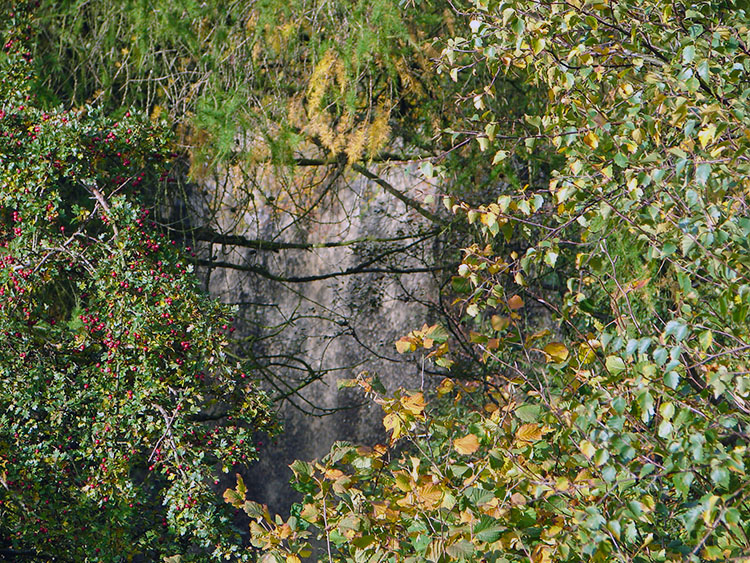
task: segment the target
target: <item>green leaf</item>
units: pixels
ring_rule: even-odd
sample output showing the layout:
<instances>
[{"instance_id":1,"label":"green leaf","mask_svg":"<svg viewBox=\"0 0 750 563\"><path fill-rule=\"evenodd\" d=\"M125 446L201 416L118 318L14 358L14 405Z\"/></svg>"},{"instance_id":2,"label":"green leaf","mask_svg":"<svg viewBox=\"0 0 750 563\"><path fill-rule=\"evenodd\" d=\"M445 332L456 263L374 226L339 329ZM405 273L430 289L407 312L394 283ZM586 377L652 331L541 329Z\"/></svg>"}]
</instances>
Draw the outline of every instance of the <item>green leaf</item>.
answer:
<instances>
[{"instance_id":1,"label":"green leaf","mask_svg":"<svg viewBox=\"0 0 750 563\"><path fill-rule=\"evenodd\" d=\"M81 319L81 316L84 315L84 311L80 307L76 306L71 312L70 319L67 323L67 327L73 332L78 333L85 329L85 325Z\"/></svg>"},{"instance_id":2,"label":"green leaf","mask_svg":"<svg viewBox=\"0 0 750 563\"><path fill-rule=\"evenodd\" d=\"M612 406L615 411L616 412L621 415L625 413L627 403L623 397L616 397L612 402Z\"/></svg>"},{"instance_id":3,"label":"green leaf","mask_svg":"<svg viewBox=\"0 0 750 563\"><path fill-rule=\"evenodd\" d=\"M359 549L365 549L376 542L377 538L372 535L361 535L363 536L356 537L351 540L352 544Z\"/></svg>"},{"instance_id":4,"label":"green leaf","mask_svg":"<svg viewBox=\"0 0 750 563\"><path fill-rule=\"evenodd\" d=\"M660 438L665 439L669 438L671 436L673 427L670 421L666 420L662 420L659 425L657 433Z\"/></svg>"},{"instance_id":5,"label":"green leaf","mask_svg":"<svg viewBox=\"0 0 750 563\"><path fill-rule=\"evenodd\" d=\"M711 164L707 163L702 163L696 167L695 178L696 183L702 186L706 184L707 181L711 174L712 170Z\"/></svg>"},{"instance_id":6,"label":"green leaf","mask_svg":"<svg viewBox=\"0 0 750 563\"><path fill-rule=\"evenodd\" d=\"M641 469L639 473L639 478L642 479L652 473L656 468L655 464L647 463Z\"/></svg>"},{"instance_id":7,"label":"green leaf","mask_svg":"<svg viewBox=\"0 0 750 563\"><path fill-rule=\"evenodd\" d=\"M247 500L243 504L242 509L251 518L263 518L265 511L263 506L256 502Z\"/></svg>"},{"instance_id":8,"label":"green leaf","mask_svg":"<svg viewBox=\"0 0 750 563\"><path fill-rule=\"evenodd\" d=\"M607 465L601 469L601 475L605 482L610 483L614 482L617 477L617 472L615 468L611 465Z\"/></svg>"},{"instance_id":9,"label":"green leaf","mask_svg":"<svg viewBox=\"0 0 750 563\"><path fill-rule=\"evenodd\" d=\"M682 59L684 64L689 64L693 61L695 54L695 47L691 45L687 45L683 50L682 55Z\"/></svg>"},{"instance_id":10,"label":"green leaf","mask_svg":"<svg viewBox=\"0 0 750 563\"><path fill-rule=\"evenodd\" d=\"M506 531L507 527L499 523L494 519L483 515L479 522L474 527L474 533L477 538L478 539L483 542L492 543L500 539L503 533Z\"/></svg>"},{"instance_id":11,"label":"green leaf","mask_svg":"<svg viewBox=\"0 0 750 563\"><path fill-rule=\"evenodd\" d=\"M620 541L621 535L621 530L622 530L620 522L616 520L611 520L607 523L607 527L612 533L616 540Z\"/></svg>"},{"instance_id":12,"label":"green leaf","mask_svg":"<svg viewBox=\"0 0 750 563\"><path fill-rule=\"evenodd\" d=\"M645 389L638 394L637 399L638 404L641 412L641 419L645 424L650 420L654 413L654 401L653 397L648 389Z\"/></svg>"},{"instance_id":13,"label":"green leaf","mask_svg":"<svg viewBox=\"0 0 750 563\"><path fill-rule=\"evenodd\" d=\"M309 480L312 476L314 472L313 467L310 463L299 460L296 460L289 466L292 471L297 479L304 482Z\"/></svg>"},{"instance_id":14,"label":"green leaf","mask_svg":"<svg viewBox=\"0 0 750 563\"><path fill-rule=\"evenodd\" d=\"M551 267L555 267L559 254L557 251L549 250L545 252L544 259L545 263Z\"/></svg>"},{"instance_id":15,"label":"green leaf","mask_svg":"<svg viewBox=\"0 0 750 563\"><path fill-rule=\"evenodd\" d=\"M675 371L670 371L665 373L663 377L663 381L666 386L671 389L676 390L679 384L680 378L679 374Z\"/></svg>"},{"instance_id":16,"label":"green leaf","mask_svg":"<svg viewBox=\"0 0 750 563\"><path fill-rule=\"evenodd\" d=\"M668 352L666 348L660 347L653 352L654 361L659 367L665 364L668 358Z\"/></svg>"},{"instance_id":17,"label":"green leaf","mask_svg":"<svg viewBox=\"0 0 750 563\"><path fill-rule=\"evenodd\" d=\"M495 155L493 159L492 164L493 166L498 164L498 163L502 162L508 158L508 152L504 150L498 150Z\"/></svg>"},{"instance_id":18,"label":"green leaf","mask_svg":"<svg viewBox=\"0 0 750 563\"><path fill-rule=\"evenodd\" d=\"M462 539L450 545L446 548L446 552L452 557L458 559L471 557L475 553L475 548L472 543L466 540Z\"/></svg>"},{"instance_id":19,"label":"green leaf","mask_svg":"<svg viewBox=\"0 0 750 563\"><path fill-rule=\"evenodd\" d=\"M451 280L451 284L453 291L459 294L467 294L471 292L471 284L469 280L460 276L453 276Z\"/></svg>"},{"instance_id":20,"label":"green leaf","mask_svg":"<svg viewBox=\"0 0 750 563\"><path fill-rule=\"evenodd\" d=\"M723 487L725 489L729 487L729 477L730 479L729 471L725 468L717 465L712 468L710 472L710 478L713 483L717 486Z\"/></svg>"},{"instance_id":21,"label":"green leaf","mask_svg":"<svg viewBox=\"0 0 750 563\"><path fill-rule=\"evenodd\" d=\"M678 471L672 478L673 483L677 491L682 494L683 498L687 498L690 491L690 487L694 480L694 474L690 471Z\"/></svg>"},{"instance_id":22,"label":"green leaf","mask_svg":"<svg viewBox=\"0 0 750 563\"><path fill-rule=\"evenodd\" d=\"M736 507L732 507L727 509L724 515L724 518L727 523L731 525L735 525L739 524L742 520L742 514Z\"/></svg>"},{"instance_id":23,"label":"green leaf","mask_svg":"<svg viewBox=\"0 0 750 563\"><path fill-rule=\"evenodd\" d=\"M614 355L606 357L606 368L612 375L616 375L622 372L626 369L626 365L624 360L618 356L612 356Z\"/></svg>"},{"instance_id":24,"label":"green leaf","mask_svg":"<svg viewBox=\"0 0 750 563\"><path fill-rule=\"evenodd\" d=\"M688 327L680 320L671 320L666 324L665 329L663 334L665 338L671 336L673 336L676 342L679 343L688 335Z\"/></svg>"},{"instance_id":25,"label":"green leaf","mask_svg":"<svg viewBox=\"0 0 750 563\"><path fill-rule=\"evenodd\" d=\"M514 409L514 415L522 421L527 423L531 423L539 421L541 413L541 405L524 404Z\"/></svg>"},{"instance_id":26,"label":"green leaf","mask_svg":"<svg viewBox=\"0 0 750 563\"><path fill-rule=\"evenodd\" d=\"M599 466L603 465L609 460L610 456L609 452L603 448L599 448L596 452L593 458L594 463Z\"/></svg>"},{"instance_id":27,"label":"green leaf","mask_svg":"<svg viewBox=\"0 0 750 563\"><path fill-rule=\"evenodd\" d=\"M709 62L707 59L703 59L697 64L696 69L698 74L701 79L707 82L710 80L710 75Z\"/></svg>"}]
</instances>

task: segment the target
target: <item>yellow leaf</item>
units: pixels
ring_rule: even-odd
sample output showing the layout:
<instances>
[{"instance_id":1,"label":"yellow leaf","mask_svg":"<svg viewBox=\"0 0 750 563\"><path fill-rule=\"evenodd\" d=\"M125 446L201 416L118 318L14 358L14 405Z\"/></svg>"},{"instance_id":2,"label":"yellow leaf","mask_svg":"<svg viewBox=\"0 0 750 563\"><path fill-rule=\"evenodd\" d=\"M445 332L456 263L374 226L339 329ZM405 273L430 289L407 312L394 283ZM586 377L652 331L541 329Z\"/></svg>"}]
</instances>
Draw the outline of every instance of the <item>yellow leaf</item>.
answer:
<instances>
[{"instance_id":1,"label":"yellow leaf","mask_svg":"<svg viewBox=\"0 0 750 563\"><path fill-rule=\"evenodd\" d=\"M413 493L409 493L402 498L396 501L397 505L403 508L410 508L414 506L415 502L415 497Z\"/></svg>"},{"instance_id":2,"label":"yellow leaf","mask_svg":"<svg viewBox=\"0 0 750 563\"><path fill-rule=\"evenodd\" d=\"M292 554L291 554L286 557L286 563L301 563L301 561L296 555Z\"/></svg>"},{"instance_id":3,"label":"yellow leaf","mask_svg":"<svg viewBox=\"0 0 750 563\"><path fill-rule=\"evenodd\" d=\"M619 88L621 94L624 98L628 98L633 95L634 90L631 84L627 83L623 84Z\"/></svg>"},{"instance_id":4,"label":"yellow leaf","mask_svg":"<svg viewBox=\"0 0 750 563\"><path fill-rule=\"evenodd\" d=\"M384 416L383 423L386 430L387 431L392 433L390 441L391 444L395 443L400 437L403 429L401 420L396 413L389 413Z\"/></svg>"},{"instance_id":5,"label":"yellow leaf","mask_svg":"<svg viewBox=\"0 0 750 563\"><path fill-rule=\"evenodd\" d=\"M497 215L491 212L487 212L482 214L480 218L481 223L485 224L486 226L490 227L497 222Z\"/></svg>"},{"instance_id":6,"label":"yellow leaf","mask_svg":"<svg viewBox=\"0 0 750 563\"><path fill-rule=\"evenodd\" d=\"M564 362L568 358L569 354L568 350L565 345L559 342L553 342L548 344L544 347L544 351L548 357L548 361L552 361L557 363Z\"/></svg>"},{"instance_id":7,"label":"yellow leaf","mask_svg":"<svg viewBox=\"0 0 750 563\"><path fill-rule=\"evenodd\" d=\"M395 345L398 352L402 354L415 350L416 346L413 344L412 340L407 337L403 337L397 341L396 341Z\"/></svg>"},{"instance_id":8,"label":"yellow leaf","mask_svg":"<svg viewBox=\"0 0 750 563\"><path fill-rule=\"evenodd\" d=\"M384 501L372 501L373 511L375 519L385 519L388 509L388 504Z\"/></svg>"},{"instance_id":9,"label":"yellow leaf","mask_svg":"<svg viewBox=\"0 0 750 563\"><path fill-rule=\"evenodd\" d=\"M532 553L531 559L532 563L550 563L553 561L552 556L552 548L544 544L538 544L534 549Z\"/></svg>"},{"instance_id":10,"label":"yellow leaf","mask_svg":"<svg viewBox=\"0 0 750 563\"><path fill-rule=\"evenodd\" d=\"M651 278L643 278L645 279L636 280L629 283L626 287L626 293L633 290L637 290L641 289L646 286L649 282Z\"/></svg>"},{"instance_id":11,"label":"yellow leaf","mask_svg":"<svg viewBox=\"0 0 750 563\"><path fill-rule=\"evenodd\" d=\"M499 409L499 407L494 403L488 403L483 406L484 410L489 413L493 413Z\"/></svg>"},{"instance_id":12,"label":"yellow leaf","mask_svg":"<svg viewBox=\"0 0 750 563\"><path fill-rule=\"evenodd\" d=\"M325 474L326 479L331 480L336 480L344 476L345 474L341 471L337 469L333 468L328 468L330 469L326 469Z\"/></svg>"},{"instance_id":13,"label":"yellow leaf","mask_svg":"<svg viewBox=\"0 0 750 563\"><path fill-rule=\"evenodd\" d=\"M583 138L583 142L592 149L596 149L599 143L599 139L597 135L593 131L589 131Z\"/></svg>"},{"instance_id":14,"label":"yellow leaf","mask_svg":"<svg viewBox=\"0 0 750 563\"><path fill-rule=\"evenodd\" d=\"M446 355L450 350L447 342L444 342L434 350L429 353L427 357L430 358L432 357L439 358Z\"/></svg>"},{"instance_id":15,"label":"yellow leaf","mask_svg":"<svg viewBox=\"0 0 750 563\"><path fill-rule=\"evenodd\" d=\"M493 315L491 318L491 323L493 330L501 331L508 327L510 323L510 319L508 317Z\"/></svg>"},{"instance_id":16,"label":"yellow leaf","mask_svg":"<svg viewBox=\"0 0 750 563\"><path fill-rule=\"evenodd\" d=\"M313 523L318 519L319 513L318 509L312 504L305 504L301 512L300 511L300 516L307 521Z\"/></svg>"},{"instance_id":17,"label":"yellow leaf","mask_svg":"<svg viewBox=\"0 0 750 563\"><path fill-rule=\"evenodd\" d=\"M441 383L438 387L437 390L439 396L445 395L453 390L454 386L454 382L446 377Z\"/></svg>"},{"instance_id":18,"label":"yellow leaf","mask_svg":"<svg viewBox=\"0 0 750 563\"><path fill-rule=\"evenodd\" d=\"M713 516L714 508L719 500L722 500L717 496L712 494L709 500L708 505L706 509L703 514L703 519L706 525L710 526L713 521Z\"/></svg>"},{"instance_id":19,"label":"yellow leaf","mask_svg":"<svg viewBox=\"0 0 750 563\"><path fill-rule=\"evenodd\" d=\"M233 505L236 508L240 508L245 500L244 497L239 495L236 490L232 489L227 489L223 495L224 500L228 503Z\"/></svg>"},{"instance_id":20,"label":"yellow leaf","mask_svg":"<svg viewBox=\"0 0 750 563\"><path fill-rule=\"evenodd\" d=\"M469 509L465 509L465 510L461 512L460 519L460 524L472 524L478 520Z\"/></svg>"},{"instance_id":21,"label":"yellow leaf","mask_svg":"<svg viewBox=\"0 0 750 563\"><path fill-rule=\"evenodd\" d=\"M420 392L413 395L401 398L401 402L403 406L407 411L416 416L421 415L424 410L425 406L425 402L423 394Z\"/></svg>"},{"instance_id":22,"label":"yellow leaf","mask_svg":"<svg viewBox=\"0 0 750 563\"><path fill-rule=\"evenodd\" d=\"M724 150L728 148L726 145L720 145L714 149L710 152L710 156L713 158L717 158Z\"/></svg>"},{"instance_id":23,"label":"yellow leaf","mask_svg":"<svg viewBox=\"0 0 750 563\"><path fill-rule=\"evenodd\" d=\"M550 334L550 329L544 329L535 333L526 337L525 342L527 347L529 347L536 341Z\"/></svg>"},{"instance_id":24,"label":"yellow leaf","mask_svg":"<svg viewBox=\"0 0 750 563\"><path fill-rule=\"evenodd\" d=\"M457 452L462 455L469 455L475 452L479 449L479 442L477 436L473 434L470 434L462 438L456 439L453 442L454 447Z\"/></svg>"},{"instance_id":25,"label":"yellow leaf","mask_svg":"<svg viewBox=\"0 0 750 563\"><path fill-rule=\"evenodd\" d=\"M705 149L707 145L711 143L714 140L716 131L716 125L711 124L698 133L698 138L701 144L701 147Z\"/></svg>"},{"instance_id":26,"label":"yellow leaf","mask_svg":"<svg viewBox=\"0 0 750 563\"><path fill-rule=\"evenodd\" d=\"M589 460L593 457L596 451L596 449L592 443L587 440L583 440L579 445L581 451Z\"/></svg>"},{"instance_id":27,"label":"yellow leaf","mask_svg":"<svg viewBox=\"0 0 750 563\"><path fill-rule=\"evenodd\" d=\"M531 423L529 424L524 424L517 429L516 434L516 439L520 444L527 443L532 444L540 440L542 436L542 429L536 424Z\"/></svg>"},{"instance_id":28,"label":"yellow leaf","mask_svg":"<svg viewBox=\"0 0 750 563\"><path fill-rule=\"evenodd\" d=\"M432 509L438 506L442 502L443 492L440 488L432 484L426 484L416 490L416 499L423 504L425 508Z\"/></svg>"},{"instance_id":29,"label":"yellow leaf","mask_svg":"<svg viewBox=\"0 0 750 563\"><path fill-rule=\"evenodd\" d=\"M508 307L512 310L516 310L522 308L524 305L523 299L519 296L517 295L513 295L508 301Z\"/></svg>"},{"instance_id":30,"label":"yellow leaf","mask_svg":"<svg viewBox=\"0 0 750 563\"><path fill-rule=\"evenodd\" d=\"M279 538L283 540L291 536L292 531L288 523L285 523L278 527L277 526L276 532Z\"/></svg>"},{"instance_id":31,"label":"yellow leaf","mask_svg":"<svg viewBox=\"0 0 750 563\"><path fill-rule=\"evenodd\" d=\"M412 481L407 473L403 471L398 472L394 473L395 481L396 486L403 492L408 492L412 490Z\"/></svg>"}]
</instances>

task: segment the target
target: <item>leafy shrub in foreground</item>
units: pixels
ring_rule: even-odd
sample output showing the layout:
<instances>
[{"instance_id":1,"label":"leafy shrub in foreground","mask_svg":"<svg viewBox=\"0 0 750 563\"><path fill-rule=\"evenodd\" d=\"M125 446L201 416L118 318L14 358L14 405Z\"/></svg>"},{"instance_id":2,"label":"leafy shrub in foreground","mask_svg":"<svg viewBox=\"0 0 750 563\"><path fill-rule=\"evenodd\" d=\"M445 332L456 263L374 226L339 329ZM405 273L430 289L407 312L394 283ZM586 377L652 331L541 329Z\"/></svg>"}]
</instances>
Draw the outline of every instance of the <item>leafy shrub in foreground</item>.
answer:
<instances>
[{"instance_id":1,"label":"leafy shrub in foreground","mask_svg":"<svg viewBox=\"0 0 750 563\"><path fill-rule=\"evenodd\" d=\"M140 204L146 191L166 179L169 146L164 131L129 113L117 123L89 107L71 111L36 107L27 47L33 36L33 13L23 2L3 9L3 52L0 62L0 409L0 540L5 554L68 561L127 561L138 555L152 561L178 551L204 559L237 551L238 538L213 486L216 471L255 459L253 433L273 426L264 397L226 355L230 310L202 293L185 257L161 234Z\"/></svg>"}]
</instances>

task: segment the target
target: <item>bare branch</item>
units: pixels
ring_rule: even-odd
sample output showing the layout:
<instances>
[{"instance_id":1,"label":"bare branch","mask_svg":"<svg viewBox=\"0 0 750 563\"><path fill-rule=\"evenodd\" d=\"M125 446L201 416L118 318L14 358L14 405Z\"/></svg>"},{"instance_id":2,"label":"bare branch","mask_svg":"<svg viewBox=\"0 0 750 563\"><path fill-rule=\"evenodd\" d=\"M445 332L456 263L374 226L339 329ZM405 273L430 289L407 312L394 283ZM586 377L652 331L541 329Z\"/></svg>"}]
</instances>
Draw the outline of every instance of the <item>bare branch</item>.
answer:
<instances>
[{"instance_id":1,"label":"bare branch","mask_svg":"<svg viewBox=\"0 0 750 563\"><path fill-rule=\"evenodd\" d=\"M300 243L277 241L261 239L252 239L238 235L229 235L218 233L209 229L201 229L188 233L196 240L230 246L235 246L269 251L290 250L310 250L321 248L345 247L363 243L383 243L401 241L416 238L433 236L437 234L437 230L387 238L365 237L342 241L329 241L314 243Z\"/></svg>"},{"instance_id":2,"label":"bare branch","mask_svg":"<svg viewBox=\"0 0 750 563\"><path fill-rule=\"evenodd\" d=\"M389 267L368 267L361 265L330 273L308 276L285 276L274 274L263 266L255 265L244 265L221 261L198 260L194 261L197 265L212 268L224 268L253 273L274 281L289 283L304 283L334 278L344 276L368 273L404 274L427 273L458 268L458 263L441 264L428 267L403 268Z\"/></svg>"},{"instance_id":3,"label":"bare branch","mask_svg":"<svg viewBox=\"0 0 750 563\"><path fill-rule=\"evenodd\" d=\"M363 166L359 164L353 164L352 169L358 172L367 178L373 181L383 188L389 193L404 203L404 204L413 209L433 223L441 225L446 225L447 221L424 208L415 200L407 196L389 183L373 173Z\"/></svg>"}]
</instances>

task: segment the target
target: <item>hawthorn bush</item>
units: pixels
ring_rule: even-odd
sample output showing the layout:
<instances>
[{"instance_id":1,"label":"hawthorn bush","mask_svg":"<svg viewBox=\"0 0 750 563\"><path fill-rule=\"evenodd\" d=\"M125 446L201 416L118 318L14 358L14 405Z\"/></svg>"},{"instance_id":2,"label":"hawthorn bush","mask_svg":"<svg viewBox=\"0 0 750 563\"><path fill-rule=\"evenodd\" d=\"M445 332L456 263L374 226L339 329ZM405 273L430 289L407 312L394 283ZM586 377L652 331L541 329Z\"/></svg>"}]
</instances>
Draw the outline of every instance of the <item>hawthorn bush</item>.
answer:
<instances>
[{"instance_id":1,"label":"hawthorn bush","mask_svg":"<svg viewBox=\"0 0 750 563\"><path fill-rule=\"evenodd\" d=\"M274 426L263 396L225 353L232 311L203 294L185 256L159 230L143 203L168 176L169 145L167 132L129 111L116 121L89 107L69 111L37 107L29 46L34 39L33 10L23 1L3 8L2 55L0 59L0 486L0 555L61 561L154 561L181 551L184 560L227 556L238 551L239 538L214 486L217 472L256 458L254 434Z\"/></svg>"},{"instance_id":2,"label":"hawthorn bush","mask_svg":"<svg viewBox=\"0 0 750 563\"><path fill-rule=\"evenodd\" d=\"M509 189L496 200L477 207L447 197L444 204L476 227L476 244L467 248L453 283L462 317L457 328L473 345L476 382L446 380L430 395L418 390L387 396L366 376L356 382L383 407L391 444L370 449L338 443L324 460L293 465L305 500L287 521L271 518L266 509L244 499L241 482L226 498L252 516L253 544L265 550L266 561L296 561L310 551L310 538L322 538L325 561L635 561L747 561L750 550L750 480L747 475L750 420L748 371L750 288L748 281L750 98L750 30L746 2L578 1L547 2L474 0L465 14L473 34L448 41L442 68L458 81L469 72L521 80L548 98L520 124L509 123L490 110L495 83L465 94L478 111L466 128L499 169L542 157L552 164L549 175ZM428 326L398 341L399 352L420 352L446 367L458 353L444 330ZM539 318L540 305L550 318Z\"/></svg>"}]
</instances>

